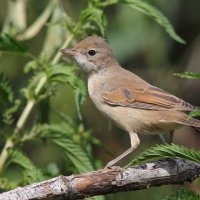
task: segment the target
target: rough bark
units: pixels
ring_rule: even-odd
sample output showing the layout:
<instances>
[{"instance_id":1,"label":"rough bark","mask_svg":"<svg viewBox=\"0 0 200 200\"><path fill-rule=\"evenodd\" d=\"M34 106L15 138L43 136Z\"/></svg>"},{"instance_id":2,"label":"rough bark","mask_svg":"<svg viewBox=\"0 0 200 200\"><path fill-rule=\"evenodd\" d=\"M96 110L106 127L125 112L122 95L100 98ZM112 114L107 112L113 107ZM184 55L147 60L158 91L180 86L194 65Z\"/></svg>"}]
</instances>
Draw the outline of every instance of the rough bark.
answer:
<instances>
[{"instance_id":1,"label":"rough bark","mask_svg":"<svg viewBox=\"0 0 200 200\"><path fill-rule=\"evenodd\" d=\"M77 175L65 176L61 176L48 180L38 183L33 184L13 190L0 194L0 200L38 200L40 199L47 200L81 199L87 197L105 194L118 192L125 191L146 189L146 188L170 184L183 184L188 181L191 182L200 175L200 164L191 161L178 159L167 159L163 160L123 169L119 167L114 167L110 169L104 169L87 173Z\"/></svg>"}]
</instances>

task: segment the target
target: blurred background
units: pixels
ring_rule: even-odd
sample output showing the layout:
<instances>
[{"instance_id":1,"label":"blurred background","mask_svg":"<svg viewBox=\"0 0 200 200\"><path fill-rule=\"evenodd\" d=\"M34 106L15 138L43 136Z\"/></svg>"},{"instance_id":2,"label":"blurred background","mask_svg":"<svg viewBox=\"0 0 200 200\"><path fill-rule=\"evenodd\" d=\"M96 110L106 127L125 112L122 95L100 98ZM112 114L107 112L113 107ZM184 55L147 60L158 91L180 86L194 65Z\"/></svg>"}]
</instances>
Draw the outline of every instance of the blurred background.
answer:
<instances>
[{"instance_id":1,"label":"blurred background","mask_svg":"<svg viewBox=\"0 0 200 200\"><path fill-rule=\"evenodd\" d=\"M168 36L162 28L150 18L124 5L111 6L106 8L105 12L108 18L108 23L105 36L121 66L135 73L152 84L178 96L188 102L196 106L200 106L200 82L197 80L192 80L182 79L173 75L175 73L186 72L200 72L200 19L199 15L200 5L200 1L196 0L185 1L179 0L168 1L166 0L149 0L148 2L158 8L163 14L167 16L176 31L187 43L183 44L178 43ZM129 136L106 119L94 106L87 95L86 101L81 107L81 111L83 118L82 122L79 121L73 91L69 86L58 85L54 94L50 99L50 104L57 112L61 111L66 113L74 119L78 123L82 126L99 139L110 153L103 148L93 146L92 153L98 160L102 161L103 165L129 147ZM44 144L40 141L35 141L29 143L23 147L25 151L37 166L44 168L51 163L56 162L61 172L65 173L66 167L58 149L51 144ZM4 72L10 81L17 96L20 88L27 84L29 75L23 73L23 67L28 58L6 54L0 56L0 70ZM177 186L163 186L165 187L153 188L143 191L138 191L123 193L112 195L107 195L107 199L127 199L156 200L164 198L171 191L177 189ZM174 143L200 149L200 132L188 127L185 127L175 132ZM48 0L27 0L27 24L31 24L47 5ZM76 21L80 12L86 5L86 1L80 0L61 0L64 11ZM26 41L31 52L36 56L44 48L43 43L46 36L47 26L45 26L36 36ZM142 143L135 153L124 159L121 165L126 164L133 157L143 150L153 145L163 143L158 136L147 136L139 135ZM0 29L5 28L5 24L7 13L9 12L8 5L10 1L4 0L0 0ZM10 170L7 176L17 176L14 170ZM52 121L57 121L56 117L52 111L50 117ZM195 184L189 186L197 190ZM51 50L51 44L49 44L47 50ZM85 80L84 74L80 76ZM4 145L1 141L0 145Z\"/></svg>"}]
</instances>

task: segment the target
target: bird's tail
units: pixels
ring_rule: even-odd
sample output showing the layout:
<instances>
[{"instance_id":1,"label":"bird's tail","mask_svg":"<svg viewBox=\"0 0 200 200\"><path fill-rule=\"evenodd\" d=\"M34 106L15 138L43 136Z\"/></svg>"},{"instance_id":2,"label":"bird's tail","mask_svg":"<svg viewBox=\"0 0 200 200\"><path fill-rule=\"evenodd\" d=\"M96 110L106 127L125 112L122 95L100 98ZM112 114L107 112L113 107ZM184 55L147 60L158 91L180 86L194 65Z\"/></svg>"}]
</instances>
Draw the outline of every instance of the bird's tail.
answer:
<instances>
[{"instance_id":1,"label":"bird's tail","mask_svg":"<svg viewBox=\"0 0 200 200\"><path fill-rule=\"evenodd\" d=\"M195 128L198 132L200 132L200 128L192 126L194 127L191 128Z\"/></svg>"},{"instance_id":2,"label":"bird's tail","mask_svg":"<svg viewBox=\"0 0 200 200\"><path fill-rule=\"evenodd\" d=\"M178 122L181 124L191 126L197 128L199 131L200 129L200 120L193 118L190 117L186 115Z\"/></svg>"}]
</instances>

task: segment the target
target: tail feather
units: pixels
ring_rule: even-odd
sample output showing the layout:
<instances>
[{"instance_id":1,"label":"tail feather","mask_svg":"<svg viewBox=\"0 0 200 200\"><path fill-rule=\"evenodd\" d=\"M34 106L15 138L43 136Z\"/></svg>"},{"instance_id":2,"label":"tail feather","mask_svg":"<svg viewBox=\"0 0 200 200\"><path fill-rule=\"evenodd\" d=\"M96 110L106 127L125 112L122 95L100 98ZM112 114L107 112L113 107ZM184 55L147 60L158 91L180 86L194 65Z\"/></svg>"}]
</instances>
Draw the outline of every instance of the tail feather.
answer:
<instances>
[{"instance_id":1,"label":"tail feather","mask_svg":"<svg viewBox=\"0 0 200 200\"><path fill-rule=\"evenodd\" d=\"M187 117L184 118L179 121L180 124L191 126L197 128L199 131L200 129L200 120L193 118L191 118L187 116Z\"/></svg>"},{"instance_id":2,"label":"tail feather","mask_svg":"<svg viewBox=\"0 0 200 200\"><path fill-rule=\"evenodd\" d=\"M196 127L191 127L194 128L199 132L200 132L200 128Z\"/></svg>"}]
</instances>

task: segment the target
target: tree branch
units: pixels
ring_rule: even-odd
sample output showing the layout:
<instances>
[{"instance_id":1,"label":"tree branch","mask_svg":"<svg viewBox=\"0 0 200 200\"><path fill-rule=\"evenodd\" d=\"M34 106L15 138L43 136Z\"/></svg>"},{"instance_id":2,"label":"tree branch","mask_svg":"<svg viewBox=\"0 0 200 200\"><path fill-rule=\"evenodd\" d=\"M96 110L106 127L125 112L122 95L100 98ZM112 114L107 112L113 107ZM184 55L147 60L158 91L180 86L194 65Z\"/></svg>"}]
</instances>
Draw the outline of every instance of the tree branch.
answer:
<instances>
[{"instance_id":1,"label":"tree branch","mask_svg":"<svg viewBox=\"0 0 200 200\"><path fill-rule=\"evenodd\" d=\"M37 200L41 199L45 200L54 199L54 200L79 199L87 197L117 192L144 189L152 187L170 184L183 184L187 181L191 182L200 175L200 164L191 161L178 159L167 159L132 167L125 169L118 167L114 167L110 169L104 169L87 173L77 175L65 176L60 176L43 182L37 183L13 190L0 194L0 200Z\"/></svg>"}]
</instances>

